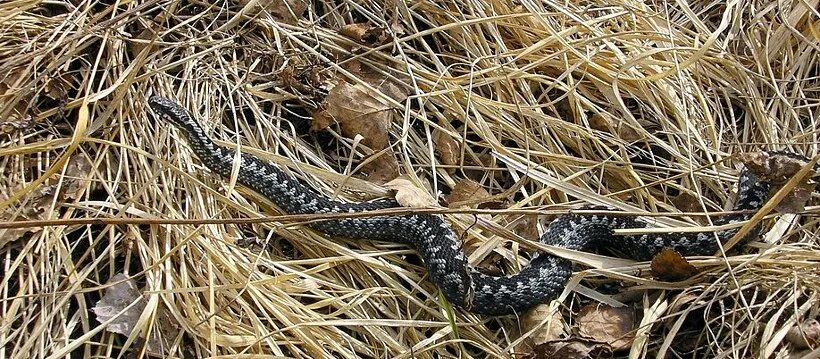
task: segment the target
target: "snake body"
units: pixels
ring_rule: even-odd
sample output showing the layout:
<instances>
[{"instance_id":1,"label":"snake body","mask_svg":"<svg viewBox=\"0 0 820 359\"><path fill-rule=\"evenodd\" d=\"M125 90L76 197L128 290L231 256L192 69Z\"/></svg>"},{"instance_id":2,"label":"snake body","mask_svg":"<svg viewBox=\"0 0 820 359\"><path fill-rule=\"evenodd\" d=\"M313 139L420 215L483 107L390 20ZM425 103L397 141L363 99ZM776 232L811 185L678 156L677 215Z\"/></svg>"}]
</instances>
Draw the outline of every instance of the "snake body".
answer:
<instances>
[{"instance_id":1,"label":"snake body","mask_svg":"<svg viewBox=\"0 0 820 359\"><path fill-rule=\"evenodd\" d=\"M547 253L539 253L518 273L508 276L493 276L482 273L468 263L458 237L441 215L431 214L407 214L335 219L310 223L310 227L333 236L400 243L414 247L424 262L430 278L452 304L472 312L487 315L504 315L522 311L553 298L561 293L572 272L572 262ZM578 250L591 250L604 247L613 248L627 256L639 260L648 260L664 248L671 248L686 256L699 255L712 255L718 252L719 245L733 236L738 229L730 229L716 232L651 234L628 236L613 236L614 229L649 227L647 223L637 218L619 216L570 214L559 217L550 224L540 239L542 243ZM268 198L287 214L310 214L362 212L399 206L394 200L381 200L359 203L347 203L330 199L312 190L281 170L277 165L243 153L239 158L237 182ZM186 109L167 98L156 96L149 98L149 105L162 118L176 126L186 138L190 147L206 167L222 176L230 176L234 166L235 151L215 143ZM744 168L741 172L735 210L758 210L768 198L770 185ZM749 219L752 214L744 212L721 217L713 224L720 225ZM743 241L758 235L759 226L748 232Z\"/></svg>"}]
</instances>

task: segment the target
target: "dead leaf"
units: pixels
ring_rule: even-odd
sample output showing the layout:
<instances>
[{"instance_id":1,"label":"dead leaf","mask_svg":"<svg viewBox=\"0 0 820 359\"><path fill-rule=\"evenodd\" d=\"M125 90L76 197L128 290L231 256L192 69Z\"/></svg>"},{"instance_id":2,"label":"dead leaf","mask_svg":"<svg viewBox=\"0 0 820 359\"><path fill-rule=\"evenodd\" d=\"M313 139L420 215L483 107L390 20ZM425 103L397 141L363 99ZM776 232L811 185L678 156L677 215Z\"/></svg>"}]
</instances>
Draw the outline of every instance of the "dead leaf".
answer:
<instances>
[{"instance_id":1,"label":"dead leaf","mask_svg":"<svg viewBox=\"0 0 820 359\"><path fill-rule=\"evenodd\" d=\"M589 304L580 309L578 316L578 332L582 337L591 338L596 341L607 343L611 346L613 351L621 350L630 348L634 339L635 311L629 307L621 307L617 308L602 304Z\"/></svg>"},{"instance_id":2,"label":"dead leaf","mask_svg":"<svg viewBox=\"0 0 820 359\"><path fill-rule=\"evenodd\" d=\"M107 281L107 287L103 296L91 310L96 314L98 322L102 323L107 321L112 320L106 327L107 331L127 336L131 335L148 301L142 296L142 290L137 288L134 280L122 273L118 273ZM171 342L178 335L178 328L172 325L173 321L167 311L161 310L156 316L156 322L162 324L153 326L150 340L147 341L147 347L150 352L165 353Z\"/></svg>"},{"instance_id":3,"label":"dead leaf","mask_svg":"<svg viewBox=\"0 0 820 359\"><path fill-rule=\"evenodd\" d=\"M321 107L321 109L313 113L313 114L310 126L310 131L314 132L323 130L329 127L336 122L333 116L325 109Z\"/></svg>"},{"instance_id":4,"label":"dead leaf","mask_svg":"<svg viewBox=\"0 0 820 359\"><path fill-rule=\"evenodd\" d=\"M653 257L650 266L653 277L661 280L673 282L683 280L692 277L698 273L697 269L693 266L675 250L670 248L665 248Z\"/></svg>"},{"instance_id":5,"label":"dead leaf","mask_svg":"<svg viewBox=\"0 0 820 359\"><path fill-rule=\"evenodd\" d=\"M673 205L679 210L683 212L697 212L702 211L699 200L695 195L690 192L682 192L672 200Z\"/></svg>"},{"instance_id":6,"label":"dead leaf","mask_svg":"<svg viewBox=\"0 0 820 359\"><path fill-rule=\"evenodd\" d=\"M599 113L595 113L589 117L588 121L591 128L612 134L625 141L630 142L641 140L643 137L627 123L623 121L619 121L616 123L612 118Z\"/></svg>"},{"instance_id":7,"label":"dead leaf","mask_svg":"<svg viewBox=\"0 0 820 359\"><path fill-rule=\"evenodd\" d=\"M112 284L107 287L103 296L92 309L100 323L105 322L117 316L120 311L125 311L107 325L106 330L123 335L130 335L134 328L147 302L143 297L141 291L138 290L133 280L120 272L108 280L107 284ZM125 308L135 302L139 302L126 310Z\"/></svg>"},{"instance_id":8,"label":"dead leaf","mask_svg":"<svg viewBox=\"0 0 820 359\"><path fill-rule=\"evenodd\" d=\"M392 35L383 27L375 26L365 23L355 23L351 24L345 25L339 30L339 34L350 38L362 44L376 46L388 43L392 41Z\"/></svg>"},{"instance_id":9,"label":"dead leaf","mask_svg":"<svg viewBox=\"0 0 820 359\"><path fill-rule=\"evenodd\" d=\"M753 152L739 154L740 159L749 170L753 174L762 179L770 182L776 186L783 184L800 171L804 166L808 165L807 160L790 154L782 153ZM802 211L811 194L817 184L807 179L801 182L780 202L776 208L780 213L794 213Z\"/></svg>"},{"instance_id":10,"label":"dead leaf","mask_svg":"<svg viewBox=\"0 0 820 359\"><path fill-rule=\"evenodd\" d=\"M491 198L490 194L478 183L469 179L464 179L457 181L451 192L446 198L449 208L477 208L479 204L490 198Z\"/></svg>"},{"instance_id":11,"label":"dead leaf","mask_svg":"<svg viewBox=\"0 0 820 359\"><path fill-rule=\"evenodd\" d=\"M470 166L477 166L482 168L476 169L465 168L464 172L467 177L476 181L482 181L485 177L490 176L496 181L503 184L508 178L510 174L506 171L497 169L497 159L490 153L482 153L477 156L478 160L477 161L472 157L465 157L465 163Z\"/></svg>"},{"instance_id":12,"label":"dead leaf","mask_svg":"<svg viewBox=\"0 0 820 359\"><path fill-rule=\"evenodd\" d=\"M75 154L70 158L65 171L64 192L65 199L78 199L86 188L90 180L90 176L92 169L92 164L84 154Z\"/></svg>"},{"instance_id":13,"label":"dead leaf","mask_svg":"<svg viewBox=\"0 0 820 359\"><path fill-rule=\"evenodd\" d=\"M552 341L560 340L568 335L566 323L561 315L560 311L551 309L549 304L540 304L527 311L521 318L522 331L527 332L538 326L548 318L551 319L541 326L530 336L526 339L534 346L540 345Z\"/></svg>"},{"instance_id":14,"label":"dead leaf","mask_svg":"<svg viewBox=\"0 0 820 359\"><path fill-rule=\"evenodd\" d=\"M610 118L603 115L599 113L595 113L590 116L588 120L589 126L593 129L604 132L613 133L614 125Z\"/></svg>"},{"instance_id":15,"label":"dead leaf","mask_svg":"<svg viewBox=\"0 0 820 359\"><path fill-rule=\"evenodd\" d=\"M23 116L20 112L13 111L11 116L4 120L0 121L0 134L12 134L18 132L20 132L32 127L33 122L30 116L27 115Z\"/></svg>"},{"instance_id":16,"label":"dead leaf","mask_svg":"<svg viewBox=\"0 0 820 359\"><path fill-rule=\"evenodd\" d=\"M48 97L54 100L62 100L67 98L69 89L71 88L69 80L70 76L68 73L60 73L55 76L48 76L44 81L43 90L42 92Z\"/></svg>"},{"instance_id":17,"label":"dead leaf","mask_svg":"<svg viewBox=\"0 0 820 359\"><path fill-rule=\"evenodd\" d=\"M7 113L6 118L0 119L0 134L11 134L25 130L32 127L34 123L29 112L30 110L28 105L30 98L25 99L18 99ZM0 95L5 95L18 85L17 83L19 75L19 71L10 71L0 75ZM12 106L10 100L12 96L2 96L0 99L0 109L7 109Z\"/></svg>"},{"instance_id":18,"label":"dead leaf","mask_svg":"<svg viewBox=\"0 0 820 359\"><path fill-rule=\"evenodd\" d=\"M441 130L433 130L432 139L435 145L435 149L442 164L448 166L456 166L459 162L460 151L459 150L460 146L458 142ZM448 167L446 171L451 174L455 173L456 168L452 167Z\"/></svg>"},{"instance_id":19,"label":"dead leaf","mask_svg":"<svg viewBox=\"0 0 820 359\"><path fill-rule=\"evenodd\" d=\"M298 23L309 4L308 0L259 0L254 2L255 7L247 10L247 15L251 16L255 15L264 10L267 10L275 18L285 23L292 25ZM251 0L239 0L241 5L246 6L250 4Z\"/></svg>"},{"instance_id":20,"label":"dead leaf","mask_svg":"<svg viewBox=\"0 0 820 359\"><path fill-rule=\"evenodd\" d=\"M610 351L607 345L602 343L598 343L580 338L574 338L572 339L550 342L539 345L534 348L533 352L523 358L542 359L582 359L600 357L606 357Z\"/></svg>"},{"instance_id":21,"label":"dead leaf","mask_svg":"<svg viewBox=\"0 0 820 359\"><path fill-rule=\"evenodd\" d=\"M639 141L645 139L642 135L625 121L621 121L618 125L617 130L617 136L621 139L627 142L634 142Z\"/></svg>"},{"instance_id":22,"label":"dead leaf","mask_svg":"<svg viewBox=\"0 0 820 359\"><path fill-rule=\"evenodd\" d=\"M428 194L425 190L416 186L409 180L403 177L399 177L384 184L384 187L390 190L396 191L395 200L401 205L405 207L430 207L438 205L435 199Z\"/></svg>"},{"instance_id":23,"label":"dead leaf","mask_svg":"<svg viewBox=\"0 0 820 359\"><path fill-rule=\"evenodd\" d=\"M294 92L299 96L310 98L312 102L314 98L318 98L325 95L329 89L336 85L330 79L330 72L322 67L312 63L308 63L298 56L294 56L287 59L283 66L282 70L277 74L279 79L284 87ZM316 111L323 111L321 106L317 106ZM321 127L313 130L323 129L325 127Z\"/></svg>"},{"instance_id":24,"label":"dead leaf","mask_svg":"<svg viewBox=\"0 0 820 359\"><path fill-rule=\"evenodd\" d=\"M390 105L378 94L369 89L363 83L352 84L342 81L331 89L324 101L322 108L324 109L318 118L314 114L314 121L318 122L311 125L312 130L324 129L332 122L338 123L344 136L352 138L358 135L364 137L363 144L376 151L384 149L389 145L389 137L388 132L392 114ZM406 96L397 100L403 101Z\"/></svg>"},{"instance_id":25,"label":"dead leaf","mask_svg":"<svg viewBox=\"0 0 820 359\"><path fill-rule=\"evenodd\" d=\"M820 342L820 323L815 319L811 319L801 323L792 327L786 334L786 340L790 343L797 349L802 349L815 348Z\"/></svg>"},{"instance_id":26,"label":"dead leaf","mask_svg":"<svg viewBox=\"0 0 820 359\"><path fill-rule=\"evenodd\" d=\"M375 158L368 158L369 162L364 165L360 170L363 176L356 176L368 180L368 181L381 184L394 179L398 177L399 173L399 164L391 150L387 150L387 153L374 154Z\"/></svg>"},{"instance_id":27,"label":"dead leaf","mask_svg":"<svg viewBox=\"0 0 820 359\"><path fill-rule=\"evenodd\" d=\"M800 183L792 189L791 193L783 198L775 207L775 210L781 213L796 213L805 210L805 206L811 197L812 193L815 191L816 183Z\"/></svg>"},{"instance_id":28,"label":"dead leaf","mask_svg":"<svg viewBox=\"0 0 820 359\"><path fill-rule=\"evenodd\" d=\"M540 237L537 226L538 222L538 215L522 215L516 217L510 221L506 215L502 220L506 228L509 228L513 232L526 239L537 241Z\"/></svg>"},{"instance_id":29,"label":"dead leaf","mask_svg":"<svg viewBox=\"0 0 820 359\"><path fill-rule=\"evenodd\" d=\"M739 155L740 161L754 174L760 178L771 182L776 185L784 183L801 170L803 166L807 165L806 160L783 153L752 152L750 153L743 153Z\"/></svg>"}]
</instances>

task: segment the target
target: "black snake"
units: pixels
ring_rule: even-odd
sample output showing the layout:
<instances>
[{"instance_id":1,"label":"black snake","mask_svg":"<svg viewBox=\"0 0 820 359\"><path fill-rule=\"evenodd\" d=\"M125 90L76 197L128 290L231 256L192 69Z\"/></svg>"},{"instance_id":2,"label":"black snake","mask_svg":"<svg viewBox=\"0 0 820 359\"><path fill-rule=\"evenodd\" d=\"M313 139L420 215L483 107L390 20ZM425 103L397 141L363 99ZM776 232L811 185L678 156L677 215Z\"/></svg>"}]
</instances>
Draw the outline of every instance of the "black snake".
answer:
<instances>
[{"instance_id":1,"label":"black snake","mask_svg":"<svg viewBox=\"0 0 820 359\"><path fill-rule=\"evenodd\" d=\"M308 224L312 228L334 236L407 244L415 248L424 262L430 277L450 302L472 312L489 315L501 315L519 312L555 297L561 293L572 272L572 263L568 260L548 254L537 254L519 273L509 276L491 276L478 271L468 264L459 239L441 215L425 214L407 214L325 220ZM566 214L554 220L540 239L542 243L578 250L589 250L601 247L614 248L625 255L638 260L649 260L663 248L671 248L686 256L715 254L719 249L719 245L733 236L737 229L714 232L648 234L637 236L614 236L613 230L618 229L647 227L647 223L637 218L621 216ZM238 168L238 182L271 200L283 211L290 214L314 214L371 211L399 206L394 200L380 200L361 203L347 203L330 199L315 192L281 170L277 165L243 153ZM234 165L235 150L215 144L188 111L170 99L154 96L149 99L149 105L161 117L169 121L181 130L193 151L208 168L223 176L230 176ZM741 213L724 216L713 223L718 225L747 220L751 217L750 210L758 210L767 201L770 184L744 168L740 174L738 196L734 209ZM755 237L759 230L759 224L745 236L744 240Z\"/></svg>"}]
</instances>

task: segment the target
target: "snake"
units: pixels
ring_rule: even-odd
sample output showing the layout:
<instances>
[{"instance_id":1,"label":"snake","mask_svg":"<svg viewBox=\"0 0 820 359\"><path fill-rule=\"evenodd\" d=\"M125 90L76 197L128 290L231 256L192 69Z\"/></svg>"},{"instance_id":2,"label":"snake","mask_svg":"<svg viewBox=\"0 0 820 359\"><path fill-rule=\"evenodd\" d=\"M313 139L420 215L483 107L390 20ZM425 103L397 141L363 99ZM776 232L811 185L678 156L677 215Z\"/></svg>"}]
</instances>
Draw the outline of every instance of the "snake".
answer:
<instances>
[{"instance_id":1,"label":"snake","mask_svg":"<svg viewBox=\"0 0 820 359\"><path fill-rule=\"evenodd\" d=\"M497 316L516 314L560 296L572 274L572 261L543 251L534 253L528 263L513 275L493 275L484 273L468 262L460 238L441 214L409 213L350 217L334 216L330 219L312 222L306 225L327 235L364 240L398 243L412 247L422 259L429 278L452 305L480 315ZM246 153L236 156L235 150L215 143L189 111L173 100L160 96L150 96L148 106L163 120L180 130L191 150L209 170L224 177L230 177L236 166L238 183L264 196L286 214L334 214L367 212L399 207L395 199L382 199L353 203L332 199L303 184L274 163ZM639 217L590 212L580 213L571 211L557 217L546 228L538 241L544 244L580 251L612 249L629 258L645 262L664 249L671 249L684 256L711 256L721 252L721 245L738 233L738 226L731 226L727 229L682 233L649 231L645 234L615 235L617 229L639 229L652 227L650 222ZM749 220L768 200L771 183L743 166L739 173L738 189L733 211L712 222L718 226ZM759 222L740 239L739 244L758 236L761 226Z\"/></svg>"}]
</instances>

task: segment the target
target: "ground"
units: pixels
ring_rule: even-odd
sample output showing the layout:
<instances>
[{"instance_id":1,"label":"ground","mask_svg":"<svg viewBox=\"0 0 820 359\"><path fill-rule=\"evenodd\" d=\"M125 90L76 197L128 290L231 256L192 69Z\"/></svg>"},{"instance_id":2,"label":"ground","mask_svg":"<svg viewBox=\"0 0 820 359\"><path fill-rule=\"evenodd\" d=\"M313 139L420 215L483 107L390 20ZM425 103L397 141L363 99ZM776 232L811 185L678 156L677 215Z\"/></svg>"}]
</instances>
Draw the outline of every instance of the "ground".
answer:
<instances>
[{"instance_id":1,"label":"ground","mask_svg":"<svg viewBox=\"0 0 820 359\"><path fill-rule=\"evenodd\" d=\"M666 213L650 218L670 227L709 226L706 215L680 215L731 209L739 164L737 155L762 150L786 150L812 157L818 153L820 18L817 0L775 2L431 1L244 1L42 2L25 0L0 3L0 281L0 358L121 356L200 357L230 356L289 357L653 357L816 358L820 252L816 201L810 189L796 188L797 197L762 219L763 234L739 252L687 261L684 279L656 280L647 262L540 247L535 242L549 219L583 204L607 205L638 214ZM259 196L205 169L178 133L151 114L145 102L153 94L177 99L221 142L283 165L315 190L350 201L397 196L403 204L443 212L460 233L471 262L491 273L515 273L535 251L547 249L576 262L576 273L559 299L515 317L487 318L452 308L439 294L412 250L400 245L328 237L298 225L311 218L282 216Z\"/></svg>"}]
</instances>

